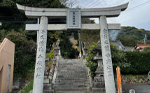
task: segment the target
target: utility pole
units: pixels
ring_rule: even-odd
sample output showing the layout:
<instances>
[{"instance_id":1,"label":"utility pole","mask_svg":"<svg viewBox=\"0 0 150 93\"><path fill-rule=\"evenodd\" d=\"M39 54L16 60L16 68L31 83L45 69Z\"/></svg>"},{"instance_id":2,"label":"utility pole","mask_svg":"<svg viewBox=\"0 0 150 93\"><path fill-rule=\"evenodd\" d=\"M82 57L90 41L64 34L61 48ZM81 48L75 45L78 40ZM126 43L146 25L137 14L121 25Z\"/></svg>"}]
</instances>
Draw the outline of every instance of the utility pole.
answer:
<instances>
[{"instance_id":1,"label":"utility pole","mask_svg":"<svg viewBox=\"0 0 150 93\"><path fill-rule=\"evenodd\" d=\"M144 39L144 44L146 44L147 37L146 33Z\"/></svg>"}]
</instances>

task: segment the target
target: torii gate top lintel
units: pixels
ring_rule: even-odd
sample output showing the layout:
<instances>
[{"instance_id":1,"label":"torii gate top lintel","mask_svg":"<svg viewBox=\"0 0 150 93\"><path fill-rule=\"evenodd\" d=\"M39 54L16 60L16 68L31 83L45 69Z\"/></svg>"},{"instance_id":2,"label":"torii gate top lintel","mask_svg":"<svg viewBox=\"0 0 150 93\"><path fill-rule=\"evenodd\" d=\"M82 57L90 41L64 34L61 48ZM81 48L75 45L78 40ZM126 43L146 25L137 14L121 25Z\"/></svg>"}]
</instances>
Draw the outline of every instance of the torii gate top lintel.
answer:
<instances>
[{"instance_id":1,"label":"torii gate top lintel","mask_svg":"<svg viewBox=\"0 0 150 93\"><path fill-rule=\"evenodd\" d=\"M16 4L19 10L26 13L25 14L25 15L30 18L30 17L33 18L37 18L42 16L53 17L60 17L58 18L66 17L67 15L67 8L40 8L30 7L24 6L17 4ZM115 17L119 16L121 11L124 11L127 7L129 3L126 3L118 6L103 8L91 8L81 9L81 17L89 17L94 18L92 17L96 18L98 17L99 19L99 16L104 15L107 17Z\"/></svg>"}]
</instances>

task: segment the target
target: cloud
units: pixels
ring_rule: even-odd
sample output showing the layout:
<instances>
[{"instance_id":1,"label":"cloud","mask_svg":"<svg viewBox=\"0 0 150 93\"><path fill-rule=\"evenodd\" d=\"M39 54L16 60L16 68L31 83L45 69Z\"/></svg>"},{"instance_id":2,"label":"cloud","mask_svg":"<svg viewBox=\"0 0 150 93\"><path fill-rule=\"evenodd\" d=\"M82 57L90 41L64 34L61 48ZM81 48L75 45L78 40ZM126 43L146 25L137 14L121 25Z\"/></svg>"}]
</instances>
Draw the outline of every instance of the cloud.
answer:
<instances>
[{"instance_id":1,"label":"cloud","mask_svg":"<svg viewBox=\"0 0 150 93\"><path fill-rule=\"evenodd\" d=\"M145 29L150 30L150 25L149 27L150 21L150 11L149 13L150 5L149 6L150 2L147 2L150 0L98 0L100 1L96 0L78 0L80 3L81 1L83 2L79 4L83 5L86 4L87 2L91 2L93 6L93 7L90 8L95 8L110 7L116 6L129 2L128 8L123 12L121 13L119 17L108 19L108 22L111 23L121 23L122 26L136 26L134 27ZM96 22L98 23L97 19ZM85 2L86 2L86 3L82 3ZM89 8L88 6L87 8ZM101 2L102 1L104 2ZM148 3L145 3L146 2Z\"/></svg>"}]
</instances>

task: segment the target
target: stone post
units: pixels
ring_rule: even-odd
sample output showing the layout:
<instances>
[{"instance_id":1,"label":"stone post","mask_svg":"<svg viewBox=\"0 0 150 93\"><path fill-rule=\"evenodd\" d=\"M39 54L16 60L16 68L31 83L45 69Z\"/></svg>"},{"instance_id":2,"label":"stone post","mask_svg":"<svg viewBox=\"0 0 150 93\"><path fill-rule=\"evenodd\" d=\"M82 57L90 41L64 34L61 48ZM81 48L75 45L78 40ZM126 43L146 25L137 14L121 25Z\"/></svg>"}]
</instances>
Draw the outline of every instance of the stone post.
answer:
<instances>
[{"instance_id":1,"label":"stone post","mask_svg":"<svg viewBox=\"0 0 150 93\"><path fill-rule=\"evenodd\" d=\"M101 43L102 53L103 63L104 69L104 73L105 85L106 93L116 93L114 78L113 72L112 61L111 57L110 46L108 32L108 28L106 18L106 16L101 16L100 18L100 22L99 20L101 29L100 33Z\"/></svg>"},{"instance_id":2,"label":"stone post","mask_svg":"<svg viewBox=\"0 0 150 93\"><path fill-rule=\"evenodd\" d=\"M101 55L98 55L94 57L94 60L97 60L98 64L98 66L95 72L96 76L95 75L94 80L92 84L92 93L105 93L105 88L104 75L103 68L102 59Z\"/></svg>"},{"instance_id":3,"label":"stone post","mask_svg":"<svg viewBox=\"0 0 150 93\"><path fill-rule=\"evenodd\" d=\"M80 59L82 55L81 52L81 43L80 38L81 40L81 35L82 34L78 33L79 39L79 55Z\"/></svg>"},{"instance_id":4,"label":"stone post","mask_svg":"<svg viewBox=\"0 0 150 93\"><path fill-rule=\"evenodd\" d=\"M44 77L45 63L45 56L46 50L47 34L47 30L48 18L46 17L41 17L40 24L39 32L38 41L37 53L36 58L35 70L34 77L33 93L43 93L43 81Z\"/></svg>"}]
</instances>

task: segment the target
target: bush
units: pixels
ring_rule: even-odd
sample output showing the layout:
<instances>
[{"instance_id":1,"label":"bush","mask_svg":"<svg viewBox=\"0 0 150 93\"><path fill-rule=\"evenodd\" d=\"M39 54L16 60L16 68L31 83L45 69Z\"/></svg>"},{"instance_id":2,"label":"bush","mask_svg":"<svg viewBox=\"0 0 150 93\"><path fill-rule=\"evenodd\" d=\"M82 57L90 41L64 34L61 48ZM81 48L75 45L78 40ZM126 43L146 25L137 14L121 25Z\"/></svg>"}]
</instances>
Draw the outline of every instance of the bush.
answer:
<instances>
[{"instance_id":1,"label":"bush","mask_svg":"<svg viewBox=\"0 0 150 93\"><path fill-rule=\"evenodd\" d=\"M123 70L121 70L122 74L129 74L127 73L134 74L147 74L148 71L150 71L150 57L149 59L150 55L150 52L143 52L135 51L133 52L129 51L131 52L126 52L126 57L128 61L126 61L132 65L129 67L124 67L120 68Z\"/></svg>"},{"instance_id":2,"label":"bush","mask_svg":"<svg viewBox=\"0 0 150 93\"><path fill-rule=\"evenodd\" d=\"M25 89L20 92L23 93L30 93L30 92L33 88L33 80L31 80Z\"/></svg>"},{"instance_id":3,"label":"bush","mask_svg":"<svg viewBox=\"0 0 150 93\"><path fill-rule=\"evenodd\" d=\"M110 43L111 51L113 65L114 71L114 73L116 69L114 69L118 66L123 67L130 67L130 63L127 63L127 60L125 56L126 55L125 52L118 50L114 44L112 43ZM96 60L94 60L95 55L96 57L96 52L95 51L91 51L99 44L97 43L93 43L92 47L91 45L88 51L88 55L86 59L87 60L86 65L86 66L90 68L90 75L93 79L94 78L96 69L98 64L97 64Z\"/></svg>"},{"instance_id":4,"label":"bush","mask_svg":"<svg viewBox=\"0 0 150 93\"><path fill-rule=\"evenodd\" d=\"M18 32L12 31L9 33L8 33L6 37L10 40L15 43L15 51L14 66L14 77L26 77L28 73L31 73L29 72L33 71L35 63L36 43L32 40L27 40L25 35Z\"/></svg>"},{"instance_id":5,"label":"bush","mask_svg":"<svg viewBox=\"0 0 150 93\"><path fill-rule=\"evenodd\" d=\"M90 70L90 72L89 72L91 77L92 77L93 80L94 78L96 69L98 65L96 61L95 59L94 61L94 58L96 54L96 52L95 51L91 51L99 44L97 43L93 43L93 45L91 45L88 51L88 55L86 59L87 60L86 64L87 68L88 66Z\"/></svg>"},{"instance_id":6,"label":"bush","mask_svg":"<svg viewBox=\"0 0 150 93\"><path fill-rule=\"evenodd\" d=\"M144 47L143 51L150 51L150 47Z\"/></svg>"}]
</instances>

